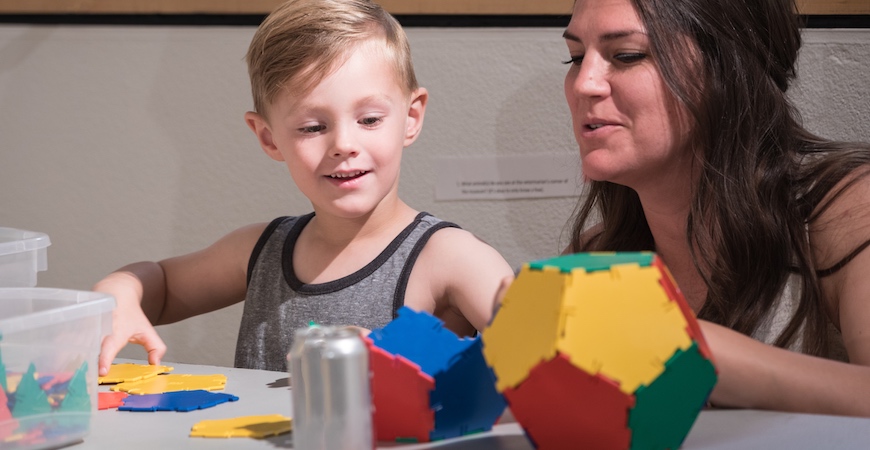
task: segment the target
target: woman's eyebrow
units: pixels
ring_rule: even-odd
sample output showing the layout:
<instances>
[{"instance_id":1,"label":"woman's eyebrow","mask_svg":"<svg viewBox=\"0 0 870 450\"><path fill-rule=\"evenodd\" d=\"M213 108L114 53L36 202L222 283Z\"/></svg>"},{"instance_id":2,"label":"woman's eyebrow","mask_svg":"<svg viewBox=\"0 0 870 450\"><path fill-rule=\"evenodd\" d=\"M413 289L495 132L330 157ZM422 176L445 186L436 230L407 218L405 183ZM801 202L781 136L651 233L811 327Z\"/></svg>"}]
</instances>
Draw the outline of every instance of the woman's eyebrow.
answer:
<instances>
[{"instance_id":1,"label":"woman's eyebrow","mask_svg":"<svg viewBox=\"0 0 870 450\"><path fill-rule=\"evenodd\" d=\"M604 42L616 40L636 34L646 35L646 33L642 31L638 30L621 30L619 31L608 32L599 36L599 40ZM563 33L563 38L567 40L578 42L578 43L583 41L580 38L566 29Z\"/></svg>"},{"instance_id":2,"label":"woman's eyebrow","mask_svg":"<svg viewBox=\"0 0 870 450\"><path fill-rule=\"evenodd\" d=\"M565 30L562 35L564 39L579 42L581 42L579 38L580 37L578 37L567 30Z\"/></svg>"}]
</instances>

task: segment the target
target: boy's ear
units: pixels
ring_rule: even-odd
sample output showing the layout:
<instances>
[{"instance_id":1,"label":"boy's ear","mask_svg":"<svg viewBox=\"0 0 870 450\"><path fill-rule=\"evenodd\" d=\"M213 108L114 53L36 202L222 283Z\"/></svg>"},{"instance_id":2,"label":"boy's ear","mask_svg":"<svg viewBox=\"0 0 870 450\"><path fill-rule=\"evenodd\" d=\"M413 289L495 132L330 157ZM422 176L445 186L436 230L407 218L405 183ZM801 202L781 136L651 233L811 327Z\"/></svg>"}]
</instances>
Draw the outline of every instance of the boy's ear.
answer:
<instances>
[{"instance_id":1,"label":"boy's ear","mask_svg":"<svg viewBox=\"0 0 870 450\"><path fill-rule=\"evenodd\" d=\"M424 88L419 88L411 94L411 99L406 123L407 123L404 145L406 147L412 144L419 135L422 129L426 106L428 101L428 91Z\"/></svg>"},{"instance_id":2,"label":"boy's ear","mask_svg":"<svg viewBox=\"0 0 870 450\"><path fill-rule=\"evenodd\" d=\"M277 161L284 161L283 156L278 149L274 141L273 135L268 123L265 118L256 112L249 111L245 113L245 120L250 129L254 132L262 148L269 157Z\"/></svg>"}]
</instances>

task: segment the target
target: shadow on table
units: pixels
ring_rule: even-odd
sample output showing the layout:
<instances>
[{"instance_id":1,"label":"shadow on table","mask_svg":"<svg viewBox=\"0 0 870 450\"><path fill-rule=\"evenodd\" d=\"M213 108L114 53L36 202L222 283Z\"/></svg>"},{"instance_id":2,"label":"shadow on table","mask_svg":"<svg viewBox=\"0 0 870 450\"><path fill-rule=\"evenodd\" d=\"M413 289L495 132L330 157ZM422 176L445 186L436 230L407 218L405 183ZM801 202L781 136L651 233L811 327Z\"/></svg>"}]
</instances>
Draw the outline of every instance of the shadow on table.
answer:
<instances>
[{"instance_id":1,"label":"shadow on table","mask_svg":"<svg viewBox=\"0 0 870 450\"><path fill-rule=\"evenodd\" d=\"M287 433L279 435L265 438L263 439L268 442L275 448L289 449L293 449L293 442L292 433Z\"/></svg>"},{"instance_id":2,"label":"shadow on table","mask_svg":"<svg viewBox=\"0 0 870 450\"><path fill-rule=\"evenodd\" d=\"M462 450L529 450L533 448L523 435L492 435L482 434L454 439L418 444L387 442L378 442L378 449L416 450L423 449ZM276 448L289 449L293 448L292 432L263 439Z\"/></svg>"},{"instance_id":3,"label":"shadow on table","mask_svg":"<svg viewBox=\"0 0 870 450\"><path fill-rule=\"evenodd\" d=\"M533 448L527 439L521 435L503 435L482 434L453 439L431 442L423 444L407 444L387 442L378 442L378 448L404 449L408 450L427 449L456 450L531 450Z\"/></svg>"},{"instance_id":4,"label":"shadow on table","mask_svg":"<svg viewBox=\"0 0 870 450\"><path fill-rule=\"evenodd\" d=\"M279 388L290 387L291 385L289 377L284 377L267 384L268 388Z\"/></svg>"}]
</instances>

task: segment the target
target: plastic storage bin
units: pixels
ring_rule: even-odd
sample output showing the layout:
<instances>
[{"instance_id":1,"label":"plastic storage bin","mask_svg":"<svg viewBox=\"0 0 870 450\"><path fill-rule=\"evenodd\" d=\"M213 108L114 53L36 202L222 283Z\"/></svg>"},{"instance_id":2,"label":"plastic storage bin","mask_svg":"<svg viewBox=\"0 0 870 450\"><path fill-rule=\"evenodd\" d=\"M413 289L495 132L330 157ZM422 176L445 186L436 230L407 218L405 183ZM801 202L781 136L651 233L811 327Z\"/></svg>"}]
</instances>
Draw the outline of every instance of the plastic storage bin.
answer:
<instances>
[{"instance_id":1,"label":"plastic storage bin","mask_svg":"<svg viewBox=\"0 0 870 450\"><path fill-rule=\"evenodd\" d=\"M0 402L0 449L35 449L52 448L78 441L89 432L91 418L97 407L97 360L102 338L111 332L111 322L115 301L112 296L95 292L44 288L0 288Z\"/></svg>"},{"instance_id":2,"label":"plastic storage bin","mask_svg":"<svg viewBox=\"0 0 870 450\"><path fill-rule=\"evenodd\" d=\"M47 234L10 228L0 227L0 287L32 287L37 285L37 272L47 270L47 248L51 243Z\"/></svg>"}]
</instances>

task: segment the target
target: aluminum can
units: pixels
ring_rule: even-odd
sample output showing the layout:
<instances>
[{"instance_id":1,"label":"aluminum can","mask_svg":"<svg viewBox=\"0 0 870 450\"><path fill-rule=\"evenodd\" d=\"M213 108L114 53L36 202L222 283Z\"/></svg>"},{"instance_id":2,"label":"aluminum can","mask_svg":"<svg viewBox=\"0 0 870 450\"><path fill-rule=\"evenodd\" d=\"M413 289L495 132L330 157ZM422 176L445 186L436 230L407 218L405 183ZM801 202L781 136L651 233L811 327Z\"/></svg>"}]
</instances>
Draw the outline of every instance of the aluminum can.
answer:
<instances>
[{"instance_id":1,"label":"aluminum can","mask_svg":"<svg viewBox=\"0 0 870 450\"><path fill-rule=\"evenodd\" d=\"M325 450L370 449L374 447L369 361L368 351L358 329L351 327L314 326L296 331L293 345L287 357L290 369L293 418L293 442L295 450Z\"/></svg>"}]
</instances>

